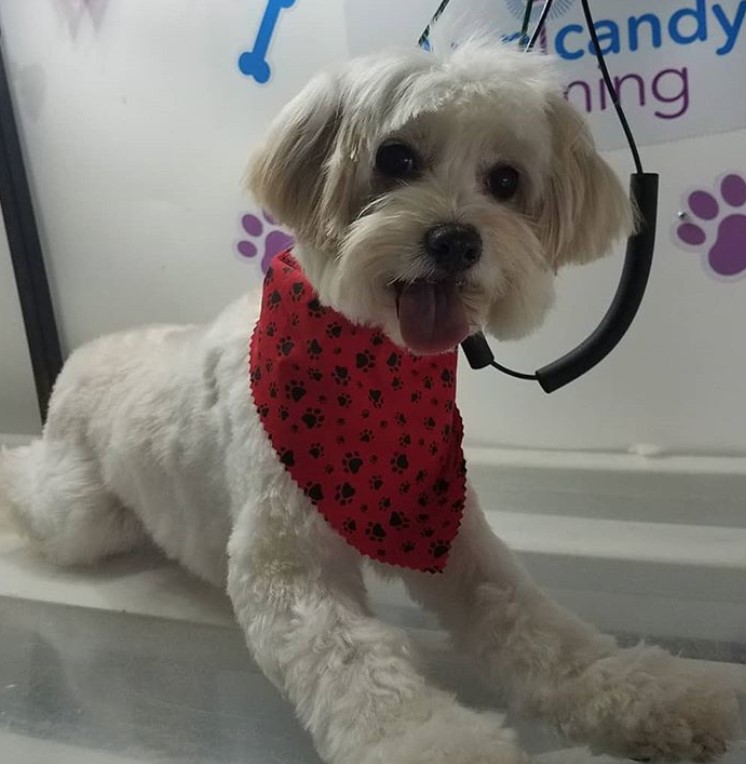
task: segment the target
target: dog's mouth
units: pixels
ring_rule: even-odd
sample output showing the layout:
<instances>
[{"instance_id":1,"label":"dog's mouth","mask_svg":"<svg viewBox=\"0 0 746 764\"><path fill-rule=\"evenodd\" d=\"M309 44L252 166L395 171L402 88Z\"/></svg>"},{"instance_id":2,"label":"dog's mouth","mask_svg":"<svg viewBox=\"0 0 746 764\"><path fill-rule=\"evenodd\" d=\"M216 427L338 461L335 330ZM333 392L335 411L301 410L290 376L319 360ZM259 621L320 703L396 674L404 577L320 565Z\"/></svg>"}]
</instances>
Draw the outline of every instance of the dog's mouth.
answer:
<instances>
[{"instance_id":1,"label":"dog's mouth","mask_svg":"<svg viewBox=\"0 0 746 764\"><path fill-rule=\"evenodd\" d=\"M406 345L416 352L427 354L443 353L452 349L464 340L470 333L469 323L464 305L460 295L460 287L464 284L453 280L420 279L410 282L395 282L397 313L401 336Z\"/></svg>"}]
</instances>

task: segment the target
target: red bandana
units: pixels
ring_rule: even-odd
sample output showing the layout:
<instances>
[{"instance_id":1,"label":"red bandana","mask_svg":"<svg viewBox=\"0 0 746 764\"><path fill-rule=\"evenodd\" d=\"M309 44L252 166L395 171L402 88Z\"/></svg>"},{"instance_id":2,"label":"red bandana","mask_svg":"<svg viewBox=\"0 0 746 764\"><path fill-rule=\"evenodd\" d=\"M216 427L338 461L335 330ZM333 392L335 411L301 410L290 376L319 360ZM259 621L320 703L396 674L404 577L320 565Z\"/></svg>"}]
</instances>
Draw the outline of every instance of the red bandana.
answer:
<instances>
[{"instance_id":1,"label":"red bandana","mask_svg":"<svg viewBox=\"0 0 746 764\"><path fill-rule=\"evenodd\" d=\"M455 400L457 351L437 356L416 356L396 346L378 330L353 324L341 314L321 305L309 281L290 253L277 255L266 275L260 317L251 339L250 377L254 403L280 461L331 526L361 553L382 562L430 572L443 571L461 520L465 493L465 466L462 449L462 422Z\"/></svg>"}]
</instances>

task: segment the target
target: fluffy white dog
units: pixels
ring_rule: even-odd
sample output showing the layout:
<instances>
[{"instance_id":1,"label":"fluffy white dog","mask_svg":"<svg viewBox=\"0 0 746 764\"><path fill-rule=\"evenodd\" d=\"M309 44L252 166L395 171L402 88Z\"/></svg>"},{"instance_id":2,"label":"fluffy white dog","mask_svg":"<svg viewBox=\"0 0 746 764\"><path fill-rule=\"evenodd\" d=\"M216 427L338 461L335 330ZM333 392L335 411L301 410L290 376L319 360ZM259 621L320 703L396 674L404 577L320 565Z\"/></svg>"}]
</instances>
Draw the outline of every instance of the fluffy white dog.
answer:
<instances>
[{"instance_id":1,"label":"fluffy white dog","mask_svg":"<svg viewBox=\"0 0 746 764\"><path fill-rule=\"evenodd\" d=\"M639 758L705 760L722 753L738 717L735 693L657 648L623 649L546 598L489 528L460 466L460 420L452 398L454 349L467 334L483 328L500 337L519 337L539 324L552 302L554 274L560 266L596 259L633 226L633 213L621 185L597 153L583 120L565 101L546 57L471 42L441 58L415 50L360 59L317 78L280 113L252 166L250 185L257 199L297 235L294 257L275 262L262 300L241 299L207 327L155 327L100 339L74 352L57 382L42 440L2 456L2 492L24 530L48 558L64 565L91 562L133 549L149 539L195 574L227 590L254 659L294 705L324 761L336 764L509 764L524 757L499 716L463 708L451 695L426 683L414 663L405 634L371 616L360 571L367 555L378 573L402 578L413 598L435 612L498 690L508 689L525 711L543 716L570 737L603 751ZM390 423L378 390L359 377L399 365L382 397L406 395L407 409L395 413L402 453L392 452L390 440L370 440ZM436 420L401 422L422 404L448 419L432 442L419 434ZM324 356L348 354L346 333L368 344L354 350L353 368L324 364ZM383 467L365 485L346 478L328 495L337 470L351 475L378 463ZM357 498L394 487L398 490L374 507ZM294 352L301 344L313 360L304 366ZM405 481L411 461L429 465ZM321 427L352 402L353 413ZM308 340L318 318L325 335ZM338 454L338 462L322 459L324 449ZM251 339L261 308L263 329ZM448 454L440 463L431 458L439 448ZM307 459L319 459L315 474Z\"/></svg>"}]
</instances>

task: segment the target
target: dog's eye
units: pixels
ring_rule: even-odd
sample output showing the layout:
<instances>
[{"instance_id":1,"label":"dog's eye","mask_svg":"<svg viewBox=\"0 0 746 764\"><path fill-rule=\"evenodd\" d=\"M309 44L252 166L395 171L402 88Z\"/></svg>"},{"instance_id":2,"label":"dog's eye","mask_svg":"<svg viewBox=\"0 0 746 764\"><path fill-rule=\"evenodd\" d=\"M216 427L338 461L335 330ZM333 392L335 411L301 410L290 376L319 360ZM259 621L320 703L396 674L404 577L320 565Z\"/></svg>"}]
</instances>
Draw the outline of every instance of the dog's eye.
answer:
<instances>
[{"instance_id":1,"label":"dog's eye","mask_svg":"<svg viewBox=\"0 0 746 764\"><path fill-rule=\"evenodd\" d=\"M486 185L489 192L495 199L502 200L507 200L513 197L516 193L518 189L520 180L520 172L515 168L506 164L501 164L494 167L487 176L486 181Z\"/></svg>"},{"instance_id":2,"label":"dog's eye","mask_svg":"<svg viewBox=\"0 0 746 764\"><path fill-rule=\"evenodd\" d=\"M413 150L404 143L384 143L377 151L375 163L376 169L387 177L398 178L407 178L413 176L418 170L418 160Z\"/></svg>"}]
</instances>

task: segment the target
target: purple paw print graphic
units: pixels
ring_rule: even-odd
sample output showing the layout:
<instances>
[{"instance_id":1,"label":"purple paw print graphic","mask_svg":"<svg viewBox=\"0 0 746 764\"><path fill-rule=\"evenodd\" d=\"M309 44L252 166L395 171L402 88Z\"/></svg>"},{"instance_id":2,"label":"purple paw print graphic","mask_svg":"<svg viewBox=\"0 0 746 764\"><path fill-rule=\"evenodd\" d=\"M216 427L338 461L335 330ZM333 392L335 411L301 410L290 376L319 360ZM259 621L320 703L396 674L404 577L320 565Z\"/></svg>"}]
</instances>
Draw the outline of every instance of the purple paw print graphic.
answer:
<instances>
[{"instance_id":1,"label":"purple paw print graphic","mask_svg":"<svg viewBox=\"0 0 746 764\"><path fill-rule=\"evenodd\" d=\"M674 231L676 244L704 254L709 271L721 277L732 277L746 272L746 180L741 174L731 173L723 178L719 186L719 200L714 194L704 190L694 190L687 198L688 209Z\"/></svg>"},{"instance_id":2,"label":"purple paw print graphic","mask_svg":"<svg viewBox=\"0 0 746 764\"><path fill-rule=\"evenodd\" d=\"M238 242L237 249L240 256L244 258L253 258L262 253L260 264L263 274L266 272L273 257L293 245L293 238L285 231L277 227L276 221L266 212L262 212L260 216L249 213L244 215L241 219L241 225L248 238Z\"/></svg>"}]
</instances>

